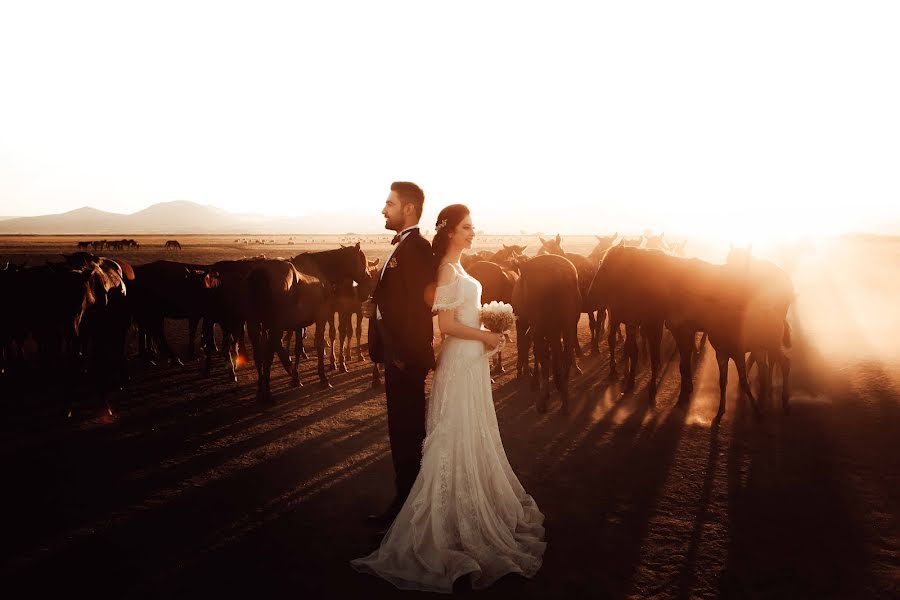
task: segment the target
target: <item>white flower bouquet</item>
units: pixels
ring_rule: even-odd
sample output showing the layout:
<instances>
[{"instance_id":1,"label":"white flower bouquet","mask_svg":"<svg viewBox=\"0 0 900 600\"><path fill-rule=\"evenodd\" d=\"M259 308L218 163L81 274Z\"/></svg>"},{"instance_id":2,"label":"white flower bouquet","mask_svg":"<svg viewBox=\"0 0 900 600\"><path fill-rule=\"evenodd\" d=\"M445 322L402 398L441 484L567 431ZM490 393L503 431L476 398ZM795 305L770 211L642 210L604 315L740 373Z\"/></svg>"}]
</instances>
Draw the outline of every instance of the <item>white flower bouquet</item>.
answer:
<instances>
[{"instance_id":1,"label":"white flower bouquet","mask_svg":"<svg viewBox=\"0 0 900 600\"><path fill-rule=\"evenodd\" d=\"M480 314L481 322L486 329L496 333L506 333L510 331L516 319L511 305L501 302L493 301L483 305L480 310Z\"/></svg>"}]
</instances>

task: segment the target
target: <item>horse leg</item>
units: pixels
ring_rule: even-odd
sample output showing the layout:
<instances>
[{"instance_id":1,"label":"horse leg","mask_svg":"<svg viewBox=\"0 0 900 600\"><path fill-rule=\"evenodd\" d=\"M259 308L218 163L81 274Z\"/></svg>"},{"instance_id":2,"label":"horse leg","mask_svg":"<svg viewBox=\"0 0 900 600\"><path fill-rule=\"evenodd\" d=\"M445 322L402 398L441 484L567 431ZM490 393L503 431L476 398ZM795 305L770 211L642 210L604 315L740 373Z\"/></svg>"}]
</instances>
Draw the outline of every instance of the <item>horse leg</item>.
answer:
<instances>
[{"instance_id":1,"label":"horse leg","mask_svg":"<svg viewBox=\"0 0 900 600\"><path fill-rule=\"evenodd\" d=\"M308 360L309 358L304 346L304 341L306 338L306 328L302 328L298 333L297 341L296 342L299 346L300 353L304 359Z\"/></svg>"},{"instance_id":2,"label":"horse leg","mask_svg":"<svg viewBox=\"0 0 900 600\"><path fill-rule=\"evenodd\" d=\"M264 388L263 397L263 402L267 404L274 404L274 399L271 392L271 370L276 349L280 344L280 332L270 328L264 342L263 379Z\"/></svg>"},{"instance_id":3,"label":"horse leg","mask_svg":"<svg viewBox=\"0 0 900 600\"><path fill-rule=\"evenodd\" d=\"M366 362L363 354L361 348L362 325L363 315L360 308L355 314L356 318L355 333L356 343L356 347L357 357L360 362Z\"/></svg>"},{"instance_id":4,"label":"horse leg","mask_svg":"<svg viewBox=\"0 0 900 600\"><path fill-rule=\"evenodd\" d=\"M651 373L649 385L649 397L651 405L655 404L655 398L657 391L657 381L660 364L660 349L662 334L662 322L654 322L647 325L645 338L649 347L649 351L651 367Z\"/></svg>"},{"instance_id":5,"label":"horse leg","mask_svg":"<svg viewBox=\"0 0 900 600\"><path fill-rule=\"evenodd\" d=\"M782 407L783 413L787 415L790 411L789 402L790 393L789 382L789 378L791 366L791 361L789 357L785 355L781 348L774 351L776 357L775 359L779 365L782 375Z\"/></svg>"},{"instance_id":6,"label":"horse leg","mask_svg":"<svg viewBox=\"0 0 900 600\"><path fill-rule=\"evenodd\" d=\"M626 358L628 365L624 390L625 393L631 392L635 386L638 355L637 334L637 326L630 324L626 324L626 335L624 349Z\"/></svg>"},{"instance_id":7,"label":"horse leg","mask_svg":"<svg viewBox=\"0 0 900 600\"><path fill-rule=\"evenodd\" d=\"M535 390L535 383L537 383L538 400L537 401L537 410L540 414L546 412L550 394L550 374L549 345L545 335L534 335L534 342L535 364L532 389Z\"/></svg>"},{"instance_id":8,"label":"horse leg","mask_svg":"<svg viewBox=\"0 0 900 600\"><path fill-rule=\"evenodd\" d=\"M720 419L724 415L726 408L726 396L728 376L728 368L729 358L727 354L718 350L716 352L716 359L719 370L720 402L716 417L716 419Z\"/></svg>"},{"instance_id":9,"label":"horse leg","mask_svg":"<svg viewBox=\"0 0 900 600\"><path fill-rule=\"evenodd\" d=\"M616 322L614 327L614 321L610 317L610 324L607 338L609 353L609 369L608 380L612 382L617 380L616 359L616 344L617 338L616 334L618 329L618 323Z\"/></svg>"},{"instance_id":10,"label":"horse leg","mask_svg":"<svg viewBox=\"0 0 900 600\"><path fill-rule=\"evenodd\" d=\"M750 400L752 407L758 419L762 417L758 403L751 390L747 376L746 366L743 357L743 353L736 353L735 356L739 358L735 363L739 378L740 386L742 390ZM760 373L762 374L763 365L762 363L758 363L759 368L761 369Z\"/></svg>"},{"instance_id":11,"label":"horse leg","mask_svg":"<svg viewBox=\"0 0 900 600\"><path fill-rule=\"evenodd\" d=\"M205 318L204 317L202 334L205 358L203 372L203 376L205 377L209 376L211 368L211 358L214 348L214 326L212 320ZM223 331L223 345L225 344L224 335L224 328Z\"/></svg>"},{"instance_id":12,"label":"horse leg","mask_svg":"<svg viewBox=\"0 0 900 600\"><path fill-rule=\"evenodd\" d=\"M276 335L272 334L273 353L277 353L281 363L285 370L291 376L291 385L294 387L301 387L298 371L298 366L296 360L292 363L287 349L282 342L283 333L280 329Z\"/></svg>"},{"instance_id":13,"label":"horse leg","mask_svg":"<svg viewBox=\"0 0 900 600\"><path fill-rule=\"evenodd\" d=\"M691 331L674 330L673 333L679 352L680 363L679 368L681 380L678 404L684 405L689 399L693 391L692 372L692 363L695 347L695 332Z\"/></svg>"},{"instance_id":14,"label":"horse leg","mask_svg":"<svg viewBox=\"0 0 900 600\"><path fill-rule=\"evenodd\" d=\"M517 342L517 378L521 379L524 376L528 376L528 358L530 343L529 339L530 333L528 325L524 319L520 317L516 322Z\"/></svg>"},{"instance_id":15,"label":"horse leg","mask_svg":"<svg viewBox=\"0 0 900 600\"><path fill-rule=\"evenodd\" d=\"M580 344L577 343L576 342L574 352L575 350L575 356L578 358L584 358L584 354L582 348L581 349ZM575 325L575 329L577 332L577 321ZM576 368L578 368L577 365L577 361L576 364ZM580 318L580 313L579 315L579 320Z\"/></svg>"},{"instance_id":16,"label":"horse leg","mask_svg":"<svg viewBox=\"0 0 900 600\"><path fill-rule=\"evenodd\" d=\"M199 319L191 316L188 320L189 330L187 350L187 358L192 361L196 359L196 350L195 345L196 335L199 323Z\"/></svg>"},{"instance_id":17,"label":"horse leg","mask_svg":"<svg viewBox=\"0 0 900 600\"><path fill-rule=\"evenodd\" d=\"M328 318L329 335L330 343L330 354L329 361L330 359L329 370L333 371L337 369L337 359L336 354L335 341L337 334L337 329L335 323L334 313L332 312ZM317 334L318 336L318 329Z\"/></svg>"},{"instance_id":18,"label":"horse leg","mask_svg":"<svg viewBox=\"0 0 900 600\"><path fill-rule=\"evenodd\" d=\"M325 345L325 328L327 320L327 315L322 314L316 322L315 345L317 354L318 364L317 370L321 387L328 388L332 387L326 375L324 363Z\"/></svg>"},{"instance_id":19,"label":"horse leg","mask_svg":"<svg viewBox=\"0 0 900 600\"><path fill-rule=\"evenodd\" d=\"M378 363L373 362L372 369L372 388L377 388L381 386L381 381Z\"/></svg>"},{"instance_id":20,"label":"horse leg","mask_svg":"<svg viewBox=\"0 0 900 600\"><path fill-rule=\"evenodd\" d=\"M347 356L351 344L352 330L350 319L350 313L343 311L340 315L339 330L340 345L339 350L339 371L342 373L348 373L347 362Z\"/></svg>"}]
</instances>

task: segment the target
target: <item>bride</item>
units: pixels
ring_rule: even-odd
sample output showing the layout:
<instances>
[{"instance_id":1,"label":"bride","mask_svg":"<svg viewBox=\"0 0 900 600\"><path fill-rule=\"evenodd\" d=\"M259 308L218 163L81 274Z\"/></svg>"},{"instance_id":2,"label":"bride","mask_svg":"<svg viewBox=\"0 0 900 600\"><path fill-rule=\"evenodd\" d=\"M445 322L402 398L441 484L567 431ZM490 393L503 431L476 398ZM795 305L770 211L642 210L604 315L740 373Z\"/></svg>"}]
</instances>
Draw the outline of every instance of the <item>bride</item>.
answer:
<instances>
[{"instance_id":1,"label":"bride","mask_svg":"<svg viewBox=\"0 0 900 600\"><path fill-rule=\"evenodd\" d=\"M432 249L439 264L433 311L438 313L439 328L445 337L434 375L426 422L426 435L420 472L407 499L378 548L369 555L350 562L356 570L381 576L399 588L451 593L456 579L467 575L472 589L483 589L505 574L517 573L530 578L539 570L545 548L543 516L532 497L526 493L510 466L500 438L492 394L487 348L496 349L501 335L480 328L481 285L464 270L459 262L463 249L471 248L475 230L467 207L458 203L444 208L439 215Z\"/></svg>"}]
</instances>

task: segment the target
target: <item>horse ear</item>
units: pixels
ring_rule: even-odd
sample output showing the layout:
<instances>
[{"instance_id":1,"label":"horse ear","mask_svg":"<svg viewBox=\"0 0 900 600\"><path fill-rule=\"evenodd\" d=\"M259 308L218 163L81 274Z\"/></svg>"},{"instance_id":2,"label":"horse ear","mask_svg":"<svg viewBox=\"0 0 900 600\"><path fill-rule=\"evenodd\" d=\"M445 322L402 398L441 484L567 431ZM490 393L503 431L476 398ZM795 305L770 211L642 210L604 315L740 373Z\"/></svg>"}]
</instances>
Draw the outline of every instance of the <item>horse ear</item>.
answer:
<instances>
[{"instance_id":1,"label":"horse ear","mask_svg":"<svg viewBox=\"0 0 900 600\"><path fill-rule=\"evenodd\" d=\"M361 247L361 243L358 241L355 245L356 250L359 250Z\"/></svg>"},{"instance_id":2,"label":"horse ear","mask_svg":"<svg viewBox=\"0 0 900 600\"><path fill-rule=\"evenodd\" d=\"M557 234L555 240L557 244L559 244L561 243L561 239L560 234Z\"/></svg>"},{"instance_id":3,"label":"horse ear","mask_svg":"<svg viewBox=\"0 0 900 600\"><path fill-rule=\"evenodd\" d=\"M520 253L524 253L528 246L529 245L526 245L521 247Z\"/></svg>"},{"instance_id":4,"label":"horse ear","mask_svg":"<svg viewBox=\"0 0 900 600\"><path fill-rule=\"evenodd\" d=\"M542 237L538 236L540 241L542 244L546 244L547 243Z\"/></svg>"},{"instance_id":5,"label":"horse ear","mask_svg":"<svg viewBox=\"0 0 900 600\"><path fill-rule=\"evenodd\" d=\"M622 238L617 245L617 247L624 247L625 245L625 240L626 239Z\"/></svg>"},{"instance_id":6,"label":"horse ear","mask_svg":"<svg viewBox=\"0 0 900 600\"><path fill-rule=\"evenodd\" d=\"M502 244L502 248L505 250L509 249L507 248L509 247L505 244Z\"/></svg>"}]
</instances>

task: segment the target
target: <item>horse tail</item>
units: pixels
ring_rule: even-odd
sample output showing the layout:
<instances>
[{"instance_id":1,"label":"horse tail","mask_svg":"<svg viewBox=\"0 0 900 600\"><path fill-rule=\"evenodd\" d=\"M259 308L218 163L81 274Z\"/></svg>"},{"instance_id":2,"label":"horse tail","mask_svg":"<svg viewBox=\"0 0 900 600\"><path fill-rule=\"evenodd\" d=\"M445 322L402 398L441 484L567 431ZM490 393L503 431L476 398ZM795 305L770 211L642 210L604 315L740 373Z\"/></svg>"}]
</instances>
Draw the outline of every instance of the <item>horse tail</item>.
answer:
<instances>
[{"instance_id":1,"label":"horse tail","mask_svg":"<svg viewBox=\"0 0 900 600\"><path fill-rule=\"evenodd\" d=\"M787 348L791 348L792 343L791 338L791 327L786 318L783 322L783 330L782 345Z\"/></svg>"}]
</instances>

